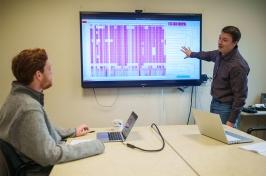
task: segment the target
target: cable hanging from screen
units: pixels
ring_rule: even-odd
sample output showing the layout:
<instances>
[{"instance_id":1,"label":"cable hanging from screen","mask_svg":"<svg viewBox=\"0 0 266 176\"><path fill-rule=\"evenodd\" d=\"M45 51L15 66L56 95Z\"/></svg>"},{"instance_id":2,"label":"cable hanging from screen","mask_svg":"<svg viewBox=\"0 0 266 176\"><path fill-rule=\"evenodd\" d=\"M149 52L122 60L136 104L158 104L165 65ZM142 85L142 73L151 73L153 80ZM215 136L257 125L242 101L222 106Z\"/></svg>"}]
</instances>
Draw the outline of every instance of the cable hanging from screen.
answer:
<instances>
[{"instance_id":1,"label":"cable hanging from screen","mask_svg":"<svg viewBox=\"0 0 266 176\"><path fill-rule=\"evenodd\" d=\"M194 99L194 106L195 110L197 107L197 94L198 88L199 87L195 86ZM193 124L195 124L195 119L193 118L194 119Z\"/></svg>"},{"instance_id":2,"label":"cable hanging from screen","mask_svg":"<svg viewBox=\"0 0 266 176\"><path fill-rule=\"evenodd\" d=\"M165 146L165 142L164 138L161 133L158 127L154 122L153 124L152 122L151 127L157 134L159 134L160 137L162 141L162 146L160 148L156 149L146 149L139 147L136 146L132 144L128 143L123 143L128 147L134 149L136 149L147 152L158 152L163 150Z\"/></svg>"},{"instance_id":3,"label":"cable hanging from screen","mask_svg":"<svg viewBox=\"0 0 266 176\"><path fill-rule=\"evenodd\" d=\"M104 107L109 107L107 108L113 107L116 102L117 102L119 94L119 90L117 89L116 97L115 98L113 102L109 105L104 105L99 102L96 94L95 88L93 88L93 91L95 99L98 105Z\"/></svg>"},{"instance_id":4,"label":"cable hanging from screen","mask_svg":"<svg viewBox=\"0 0 266 176\"><path fill-rule=\"evenodd\" d=\"M161 107L162 105L161 109L160 118L159 120L160 124L165 124L166 118L166 110L165 105L164 92L164 88L161 88Z\"/></svg>"},{"instance_id":5,"label":"cable hanging from screen","mask_svg":"<svg viewBox=\"0 0 266 176\"><path fill-rule=\"evenodd\" d=\"M191 114L192 106L193 98L193 94L194 86L192 86L191 90L190 103L189 112L187 122L187 126L189 123L189 122Z\"/></svg>"}]
</instances>

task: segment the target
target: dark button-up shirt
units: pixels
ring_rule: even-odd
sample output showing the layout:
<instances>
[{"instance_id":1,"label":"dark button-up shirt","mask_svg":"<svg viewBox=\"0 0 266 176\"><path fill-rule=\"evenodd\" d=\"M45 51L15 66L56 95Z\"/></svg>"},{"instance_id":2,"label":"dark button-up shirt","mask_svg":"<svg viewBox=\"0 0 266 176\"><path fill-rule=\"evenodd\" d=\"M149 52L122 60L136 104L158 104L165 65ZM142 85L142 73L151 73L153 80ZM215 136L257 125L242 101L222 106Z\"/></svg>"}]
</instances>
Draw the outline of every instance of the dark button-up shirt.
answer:
<instances>
[{"instance_id":1,"label":"dark button-up shirt","mask_svg":"<svg viewBox=\"0 0 266 176\"><path fill-rule=\"evenodd\" d=\"M211 87L211 95L220 102L225 103L232 104L232 110L228 119L229 122L235 123L236 118L238 117L242 108L245 104L245 101L247 97L248 89L247 83L248 81L247 77L249 73L250 69L247 62L244 59L239 52L236 46L231 52L223 56L221 54L218 50L211 51L205 52L192 52L190 57L196 58L207 61L211 61L215 63L213 71L213 81Z\"/></svg>"}]
</instances>

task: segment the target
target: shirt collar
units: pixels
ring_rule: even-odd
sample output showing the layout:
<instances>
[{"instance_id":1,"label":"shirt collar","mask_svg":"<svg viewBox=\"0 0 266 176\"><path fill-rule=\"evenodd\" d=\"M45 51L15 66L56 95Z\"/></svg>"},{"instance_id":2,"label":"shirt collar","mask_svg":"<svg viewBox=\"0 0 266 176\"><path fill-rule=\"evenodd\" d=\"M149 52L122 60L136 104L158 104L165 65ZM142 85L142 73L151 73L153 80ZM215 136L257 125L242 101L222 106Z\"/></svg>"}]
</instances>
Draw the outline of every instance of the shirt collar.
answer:
<instances>
[{"instance_id":1,"label":"shirt collar","mask_svg":"<svg viewBox=\"0 0 266 176\"><path fill-rule=\"evenodd\" d=\"M12 95L14 93L24 93L30 96L37 101L43 106L44 106L44 94L41 92L36 91L22 84L17 81L13 81L12 83L12 87L11 91Z\"/></svg>"},{"instance_id":2,"label":"shirt collar","mask_svg":"<svg viewBox=\"0 0 266 176\"><path fill-rule=\"evenodd\" d=\"M223 56L221 54L221 58L226 61L230 60L231 58L232 60L232 56L234 56L238 51L238 46L236 45L233 49L233 50L228 53L227 54Z\"/></svg>"}]
</instances>

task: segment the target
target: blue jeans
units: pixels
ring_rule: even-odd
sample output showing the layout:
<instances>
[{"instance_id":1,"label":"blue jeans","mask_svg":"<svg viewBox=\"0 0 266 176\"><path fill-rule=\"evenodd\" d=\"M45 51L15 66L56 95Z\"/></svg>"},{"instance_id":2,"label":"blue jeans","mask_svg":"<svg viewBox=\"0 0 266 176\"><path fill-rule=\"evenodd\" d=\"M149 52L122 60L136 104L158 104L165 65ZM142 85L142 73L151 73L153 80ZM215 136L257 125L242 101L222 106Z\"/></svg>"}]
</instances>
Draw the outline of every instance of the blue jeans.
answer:
<instances>
[{"instance_id":1,"label":"blue jeans","mask_svg":"<svg viewBox=\"0 0 266 176\"><path fill-rule=\"evenodd\" d=\"M229 117L232 110L232 104L227 103L223 103L214 98L213 98L211 102L210 108L210 112L213 113L219 114L222 122L223 124L227 124L225 123L227 122ZM237 128L239 123L239 116L238 116L236 121L234 125L235 128Z\"/></svg>"}]
</instances>

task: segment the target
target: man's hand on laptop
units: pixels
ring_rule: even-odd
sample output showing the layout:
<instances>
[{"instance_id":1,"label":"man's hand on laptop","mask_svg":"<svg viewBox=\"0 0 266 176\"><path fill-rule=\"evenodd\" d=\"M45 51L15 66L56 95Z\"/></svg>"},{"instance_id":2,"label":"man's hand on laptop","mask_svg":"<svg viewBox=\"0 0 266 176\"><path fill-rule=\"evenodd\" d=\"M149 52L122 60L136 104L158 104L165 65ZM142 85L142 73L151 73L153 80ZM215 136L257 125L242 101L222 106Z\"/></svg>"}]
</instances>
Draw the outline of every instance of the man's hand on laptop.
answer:
<instances>
[{"instance_id":1,"label":"man's hand on laptop","mask_svg":"<svg viewBox=\"0 0 266 176\"><path fill-rule=\"evenodd\" d=\"M232 123L229 121L227 121L226 124L227 125L231 127L234 127L234 123Z\"/></svg>"},{"instance_id":2,"label":"man's hand on laptop","mask_svg":"<svg viewBox=\"0 0 266 176\"><path fill-rule=\"evenodd\" d=\"M76 135L77 137L85 135L89 132L89 129L87 125L85 124L84 124L80 125L80 126L76 128Z\"/></svg>"}]
</instances>

